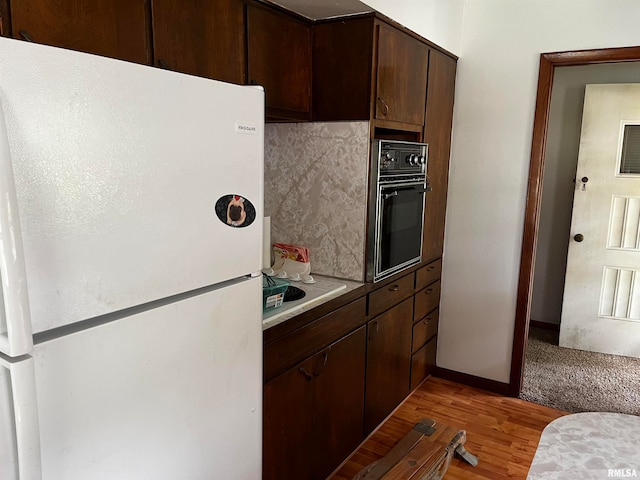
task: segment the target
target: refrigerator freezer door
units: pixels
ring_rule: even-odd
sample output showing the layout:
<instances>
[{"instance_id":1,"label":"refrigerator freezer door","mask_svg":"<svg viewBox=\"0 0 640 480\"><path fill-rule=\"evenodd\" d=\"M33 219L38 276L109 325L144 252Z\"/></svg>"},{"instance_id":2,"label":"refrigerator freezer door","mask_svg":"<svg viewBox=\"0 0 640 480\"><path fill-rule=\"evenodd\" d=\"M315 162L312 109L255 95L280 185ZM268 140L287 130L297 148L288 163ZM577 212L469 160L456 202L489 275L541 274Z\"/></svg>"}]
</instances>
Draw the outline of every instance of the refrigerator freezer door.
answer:
<instances>
[{"instance_id":1,"label":"refrigerator freezer door","mask_svg":"<svg viewBox=\"0 0 640 480\"><path fill-rule=\"evenodd\" d=\"M10 159L9 147L3 108L0 98L0 294L0 351L11 356L19 356L31 352L33 346L26 274L17 202L12 165Z\"/></svg>"},{"instance_id":2,"label":"refrigerator freezer door","mask_svg":"<svg viewBox=\"0 0 640 480\"><path fill-rule=\"evenodd\" d=\"M22 235L33 331L36 333L259 271L262 265L263 145L264 92L258 88L239 86L57 48L0 38L0 100L4 108ZM234 227L219 219L215 209L219 199L236 195L255 208L255 221Z\"/></svg>"},{"instance_id":3,"label":"refrigerator freezer door","mask_svg":"<svg viewBox=\"0 0 640 480\"><path fill-rule=\"evenodd\" d=\"M227 478L231 480L252 480L261 478L262 356L260 278L252 278L212 291L36 345L33 353L42 458L42 478L72 480L158 480Z\"/></svg>"}]
</instances>

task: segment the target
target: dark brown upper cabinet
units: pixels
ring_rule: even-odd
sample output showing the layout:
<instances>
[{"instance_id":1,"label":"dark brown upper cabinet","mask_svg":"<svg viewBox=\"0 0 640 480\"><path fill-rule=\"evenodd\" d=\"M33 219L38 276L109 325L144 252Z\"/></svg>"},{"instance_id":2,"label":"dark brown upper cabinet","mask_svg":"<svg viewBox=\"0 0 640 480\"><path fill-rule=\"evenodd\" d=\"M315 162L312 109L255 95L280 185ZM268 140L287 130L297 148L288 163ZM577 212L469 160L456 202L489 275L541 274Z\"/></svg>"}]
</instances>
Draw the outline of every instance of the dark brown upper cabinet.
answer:
<instances>
[{"instance_id":1,"label":"dark brown upper cabinet","mask_svg":"<svg viewBox=\"0 0 640 480\"><path fill-rule=\"evenodd\" d=\"M432 50L430 56L428 79L428 89L425 118L424 141L429 144L427 170L431 191L427 193L423 233L423 247L422 258L424 262L428 262L441 256L443 250L449 163L454 102L456 61L452 58L439 52Z\"/></svg>"},{"instance_id":2,"label":"dark brown upper cabinet","mask_svg":"<svg viewBox=\"0 0 640 480\"><path fill-rule=\"evenodd\" d=\"M10 5L11 11L12 37L25 40L145 64L151 64L149 12L148 0L13 0Z\"/></svg>"},{"instance_id":3,"label":"dark brown upper cabinet","mask_svg":"<svg viewBox=\"0 0 640 480\"><path fill-rule=\"evenodd\" d=\"M320 121L345 120L375 120L380 127L421 132L424 121L429 46L410 34L372 14L372 15L319 22L313 26L313 119Z\"/></svg>"},{"instance_id":4,"label":"dark brown upper cabinet","mask_svg":"<svg viewBox=\"0 0 640 480\"><path fill-rule=\"evenodd\" d=\"M339 20L317 23L313 27L313 120L318 121L349 120L370 120L372 54L374 24L371 18Z\"/></svg>"},{"instance_id":5,"label":"dark brown upper cabinet","mask_svg":"<svg viewBox=\"0 0 640 480\"><path fill-rule=\"evenodd\" d=\"M245 83L245 59L244 4L241 0L152 0L152 13L154 60L155 65L184 73L240 84Z\"/></svg>"},{"instance_id":6,"label":"dark brown upper cabinet","mask_svg":"<svg viewBox=\"0 0 640 480\"><path fill-rule=\"evenodd\" d=\"M266 100L266 114L268 120L309 120L311 109L311 28L308 23L293 16L257 3L248 3L247 8L247 31L248 83L261 85L265 88Z\"/></svg>"},{"instance_id":7,"label":"dark brown upper cabinet","mask_svg":"<svg viewBox=\"0 0 640 480\"><path fill-rule=\"evenodd\" d=\"M380 22L375 26L378 30L375 101L375 120L382 120L424 126L424 115L426 95L427 72L429 49L425 44L392 26Z\"/></svg>"}]
</instances>

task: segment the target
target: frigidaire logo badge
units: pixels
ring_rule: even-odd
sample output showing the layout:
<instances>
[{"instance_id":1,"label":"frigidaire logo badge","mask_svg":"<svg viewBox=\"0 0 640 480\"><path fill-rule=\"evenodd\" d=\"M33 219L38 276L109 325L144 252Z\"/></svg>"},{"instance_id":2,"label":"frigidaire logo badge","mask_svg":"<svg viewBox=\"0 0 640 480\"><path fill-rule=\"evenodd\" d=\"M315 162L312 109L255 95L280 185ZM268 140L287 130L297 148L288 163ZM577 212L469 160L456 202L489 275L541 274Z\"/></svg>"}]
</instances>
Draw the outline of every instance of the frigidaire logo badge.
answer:
<instances>
[{"instance_id":1,"label":"frigidaire logo badge","mask_svg":"<svg viewBox=\"0 0 640 480\"><path fill-rule=\"evenodd\" d=\"M235 128L236 133L246 134L250 134L253 135L257 134L258 129L257 126L253 125L244 124L236 121Z\"/></svg>"}]
</instances>

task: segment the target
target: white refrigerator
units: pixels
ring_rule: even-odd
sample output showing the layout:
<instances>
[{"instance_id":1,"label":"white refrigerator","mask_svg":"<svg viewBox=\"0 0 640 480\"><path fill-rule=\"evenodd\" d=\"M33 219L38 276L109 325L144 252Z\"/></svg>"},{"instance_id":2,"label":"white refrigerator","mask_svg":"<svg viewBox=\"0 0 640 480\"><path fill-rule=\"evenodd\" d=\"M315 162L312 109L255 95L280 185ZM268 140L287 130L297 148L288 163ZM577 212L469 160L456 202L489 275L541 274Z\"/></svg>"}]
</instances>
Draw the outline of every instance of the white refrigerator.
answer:
<instances>
[{"instance_id":1,"label":"white refrigerator","mask_svg":"<svg viewBox=\"0 0 640 480\"><path fill-rule=\"evenodd\" d=\"M239 86L76 52L0 38L0 480L64 480L259 479L261 475L262 377L261 279L262 253L264 92L258 87Z\"/></svg>"}]
</instances>

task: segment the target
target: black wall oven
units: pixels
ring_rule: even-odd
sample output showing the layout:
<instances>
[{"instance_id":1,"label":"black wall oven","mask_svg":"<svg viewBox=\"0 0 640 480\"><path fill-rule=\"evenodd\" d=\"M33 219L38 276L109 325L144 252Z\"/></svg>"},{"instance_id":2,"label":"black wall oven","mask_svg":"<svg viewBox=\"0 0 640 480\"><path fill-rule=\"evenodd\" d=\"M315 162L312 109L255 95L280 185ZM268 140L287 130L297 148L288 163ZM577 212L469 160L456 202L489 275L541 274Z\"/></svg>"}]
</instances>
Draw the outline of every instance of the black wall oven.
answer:
<instances>
[{"instance_id":1,"label":"black wall oven","mask_svg":"<svg viewBox=\"0 0 640 480\"><path fill-rule=\"evenodd\" d=\"M377 282L421 261L425 201L426 193L429 189L426 173L427 169L428 145L420 143L383 140L374 140L372 147L371 192L370 190L367 268L367 280Z\"/></svg>"}]
</instances>

